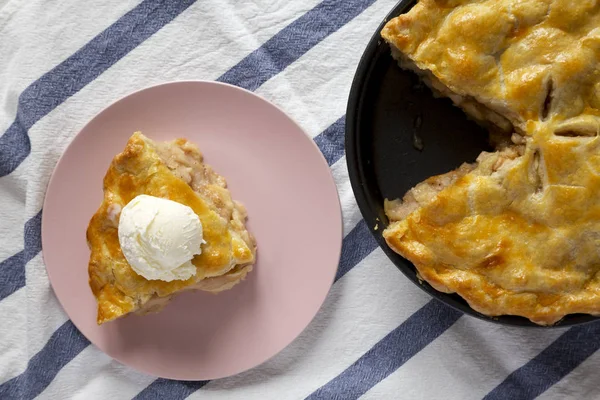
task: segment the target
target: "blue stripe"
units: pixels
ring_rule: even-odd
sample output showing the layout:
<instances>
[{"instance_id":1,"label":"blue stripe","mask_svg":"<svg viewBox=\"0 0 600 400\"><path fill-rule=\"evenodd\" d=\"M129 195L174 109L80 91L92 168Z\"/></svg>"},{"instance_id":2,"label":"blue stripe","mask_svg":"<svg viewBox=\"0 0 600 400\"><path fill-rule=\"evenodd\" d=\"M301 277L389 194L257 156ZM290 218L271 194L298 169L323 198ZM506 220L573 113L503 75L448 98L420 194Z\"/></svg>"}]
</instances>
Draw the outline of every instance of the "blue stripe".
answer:
<instances>
[{"instance_id":1,"label":"blue stripe","mask_svg":"<svg viewBox=\"0 0 600 400\"><path fill-rule=\"evenodd\" d=\"M511 374L499 385L486 395L484 399L489 400L512 399L533 399L545 392L546 390L566 376L600 348L600 323L597 322L571 328L559 337L551 344L534 358Z\"/></svg>"},{"instance_id":2,"label":"blue stripe","mask_svg":"<svg viewBox=\"0 0 600 400\"><path fill-rule=\"evenodd\" d=\"M80 333L69 320L54 332L54 333L42 350L30 359L26 371L22 374L0 385L0 398L5 399L32 399L41 393L50 383L61 369L85 348L89 345L89 341Z\"/></svg>"},{"instance_id":3,"label":"blue stripe","mask_svg":"<svg viewBox=\"0 0 600 400\"><path fill-rule=\"evenodd\" d=\"M71 56L26 88L19 97L16 119L0 139L0 177L7 175L16 169L31 152L30 140L27 132L34 124L71 96L79 91L145 40L155 33L195 2L195 0L170 1L166 0L145 0L130 11Z\"/></svg>"},{"instance_id":4,"label":"blue stripe","mask_svg":"<svg viewBox=\"0 0 600 400\"><path fill-rule=\"evenodd\" d=\"M182 399L186 398L196 391L203 387L209 382L208 380L202 381L177 381L160 378L154 381L132 399L137 400Z\"/></svg>"},{"instance_id":5,"label":"blue stripe","mask_svg":"<svg viewBox=\"0 0 600 400\"><path fill-rule=\"evenodd\" d=\"M269 79L282 71L289 65L329 35L339 29L358 15L374 2L374 0L325 0L286 27L220 77L219 81L236 85L253 91Z\"/></svg>"},{"instance_id":6,"label":"blue stripe","mask_svg":"<svg viewBox=\"0 0 600 400\"><path fill-rule=\"evenodd\" d=\"M0 263L0 301L25 285L25 264L30 260L25 260L25 251L23 250Z\"/></svg>"},{"instance_id":7,"label":"blue stripe","mask_svg":"<svg viewBox=\"0 0 600 400\"><path fill-rule=\"evenodd\" d=\"M41 251L41 223L42 211L41 211L24 224L24 250L5 260L0 263L0 301L25 285L25 265Z\"/></svg>"},{"instance_id":8,"label":"blue stripe","mask_svg":"<svg viewBox=\"0 0 600 400\"><path fill-rule=\"evenodd\" d=\"M344 400L357 399L375 385L395 371L406 362L438 337L458 320L463 314L435 300L431 300L380 341L348 368L335 378L306 398L312 400L325 399L329 400L337 399Z\"/></svg>"},{"instance_id":9,"label":"blue stripe","mask_svg":"<svg viewBox=\"0 0 600 400\"><path fill-rule=\"evenodd\" d=\"M332 165L342 157L344 153L344 136L345 116L343 116L335 122L323 132L313 139L331 167Z\"/></svg>"},{"instance_id":10,"label":"blue stripe","mask_svg":"<svg viewBox=\"0 0 600 400\"><path fill-rule=\"evenodd\" d=\"M377 242L370 232L365 221L361 220L343 240L342 249L342 254L336 275L335 280L336 281L343 277L348 272L374 250L378 247Z\"/></svg>"}]
</instances>

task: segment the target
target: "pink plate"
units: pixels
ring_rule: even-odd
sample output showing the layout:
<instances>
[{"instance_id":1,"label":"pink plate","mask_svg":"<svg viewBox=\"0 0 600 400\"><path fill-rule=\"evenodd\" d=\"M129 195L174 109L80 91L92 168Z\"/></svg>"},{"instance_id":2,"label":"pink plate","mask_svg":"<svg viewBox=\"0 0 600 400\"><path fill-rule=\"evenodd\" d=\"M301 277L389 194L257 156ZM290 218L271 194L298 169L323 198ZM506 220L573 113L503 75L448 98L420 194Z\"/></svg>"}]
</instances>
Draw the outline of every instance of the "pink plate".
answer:
<instances>
[{"instance_id":1,"label":"pink plate","mask_svg":"<svg viewBox=\"0 0 600 400\"><path fill-rule=\"evenodd\" d=\"M204 380L229 376L259 365L283 349L307 326L322 304L334 279L340 255L342 235L341 213L336 188L327 164L317 147L299 126L274 105L246 90L216 82L175 82L148 88L125 97L107 108L86 125L69 146L56 166L46 194L42 224L43 255L52 286L64 309L78 329L98 348L124 364L152 375L180 380ZM179 137L188 138L199 146L209 164L227 179L233 197L246 205L249 215L248 228L256 237L258 245L258 262L248 278L232 290L215 295L199 292L186 293L174 299L161 313L145 316L132 315L100 326L96 325L96 302L89 287L87 268L89 253L85 237L88 222L102 200L102 179L113 157L123 149L130 135L138 129L154 140L169 140Z\"/></svg>"}]
</instances>

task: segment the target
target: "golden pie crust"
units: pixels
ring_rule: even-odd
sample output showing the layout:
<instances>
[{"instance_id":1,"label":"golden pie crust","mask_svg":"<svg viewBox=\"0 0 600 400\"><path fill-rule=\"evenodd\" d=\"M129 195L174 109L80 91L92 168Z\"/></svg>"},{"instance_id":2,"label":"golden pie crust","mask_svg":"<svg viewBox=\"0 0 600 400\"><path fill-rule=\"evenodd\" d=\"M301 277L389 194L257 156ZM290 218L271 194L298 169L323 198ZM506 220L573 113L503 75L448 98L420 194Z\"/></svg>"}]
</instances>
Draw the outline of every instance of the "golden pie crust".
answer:
<instances>
[{"instance_id":1,"label":"golden pie crust","mask_svg":"<svg viewBox=\"0 0 600 400\"><path fill-rule=\"evenodd\" d=\"M91 219L87 231L87 239L91 254L89 264L89 283L98 304L97 323L101 324L132 312L143 313L160 311L174 294L187 290L198 289L213 292L229 289L244 278L255 262L256 246L255 239L245 228L246 211L243 205L232 200L224 179L203 162L202 155L196 146L184 139L158 144L136 131L130 138L124 150L113 159L104 179L104 198L100 207ZM140 194L144 194L173 200L191 207L201 220L206 244L202 245L202 253L194 257L192 262L197 268L196 275L187 280L176 280L169 282L158 280L148 280L136 273L127 262L121 250L118 237L118 226L120 211L130 200Z\"/></svg>"},{"instance_id":2,"label":"golden pie crust","mask_svg":"<svg viewBox=\"0 0 600 400\"><path fill-rule=\"evenodd\" d=\"M449 97L470 116L496 132L503 132L512 139L512 144L493 153L482 153L476 162L444 175L431 178L413 188L402 200L386 201L385 208L391 224L382 233L390 247L415 265L420 276L440 291L459 294L477 311L490 316L509 314L523 316L538 324L551 325L570 313L600 314L600 138L600 5L593 1L535 0L458 1L421 0L407 13L388 21L381 35L392 46L392 54L403 67L417 72L434 91Z\"/></svg>"}]
</instances>

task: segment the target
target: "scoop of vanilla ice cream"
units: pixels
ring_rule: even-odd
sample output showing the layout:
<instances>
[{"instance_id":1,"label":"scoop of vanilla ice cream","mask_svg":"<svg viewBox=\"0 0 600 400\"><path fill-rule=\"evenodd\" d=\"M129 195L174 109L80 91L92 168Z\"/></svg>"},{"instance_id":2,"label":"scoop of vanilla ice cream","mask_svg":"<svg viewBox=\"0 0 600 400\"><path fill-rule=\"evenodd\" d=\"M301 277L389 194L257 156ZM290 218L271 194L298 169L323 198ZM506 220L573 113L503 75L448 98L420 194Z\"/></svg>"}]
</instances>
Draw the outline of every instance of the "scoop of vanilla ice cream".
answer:
<instances>
[{"instance_id":1,"label":"scoop of vanilla ice cream","mask_svg":"<svg viewBox=\"0 0 600 400\"><path fill-rule=\"evenodd\" d=\"M147 195L139 195L133 199L122 209L119 220L118 235L122 252L134 271L148 280L160 280L167 281L188 279L196 274L196 267L190 262L195 255L200 254L203 241L203 231L201 222L199 218L190 207L170 200Z\"/></svg>"}]
</instances>

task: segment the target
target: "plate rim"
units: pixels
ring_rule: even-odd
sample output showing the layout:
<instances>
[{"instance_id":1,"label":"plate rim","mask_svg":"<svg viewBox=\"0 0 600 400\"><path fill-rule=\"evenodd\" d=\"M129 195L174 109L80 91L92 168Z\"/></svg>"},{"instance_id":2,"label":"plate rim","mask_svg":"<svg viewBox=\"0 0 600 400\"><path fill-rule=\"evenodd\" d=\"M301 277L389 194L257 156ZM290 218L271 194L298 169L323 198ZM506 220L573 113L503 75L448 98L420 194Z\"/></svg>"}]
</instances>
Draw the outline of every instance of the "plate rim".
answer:
<instances>
[{"instance_id":1,"label":"plate rim","mask_svg":"<svg viewBox=\"0 0 600 400\"><path fill-rule=\"evenodd\" d=\"M328 184L335 195L336 213L336 218L338 222L335 244L337 248L335 268L332 268L326 292L304 327L286 341L284 345L266 358L255 364L231 374L212 377L185 378L184 380L193 381L199 381L220 379L238 375L260 366L264 364L276 356L298 339L308 328L322 309L330 293L338 271L342 253L342 247L344 235L343 228L343 213L337 184L325 157L314 140L302 126L294 118L273 102L248 89L227 83L211 80L195 80L186 79L182 80L172 80L150 85L128 93L120 97L104 107L90 118L77 132L70 140L56 161L49 179L44 191L44 199L42 203L42 211L40 235L41 245L41 254L44 266L52 291L64 313L75 327L92 345L112 359L127 367L150 376L175 380L183 380L175 375L164 374L158 375L147 369L131 365L118 356L111 354L100 348L88 338L77 322L75 322L67 312L62 300L55 291L52 276L54 275L48 268L45 256L45 241L47 244L48 214L44 212L48 201L48 192L55 180L58 168L64 161L65 156L77 140L81 140L81 133L99 118L105 112L119 103L142 92L148 91L162 87L181 84L186 85L206 84L225 87L229 90L241 91L254 97L274 108L301 132L307 141L311 143L314 150L319 155L319 160L328 172L327 176Z\"/></svg>"}]
</instances>

